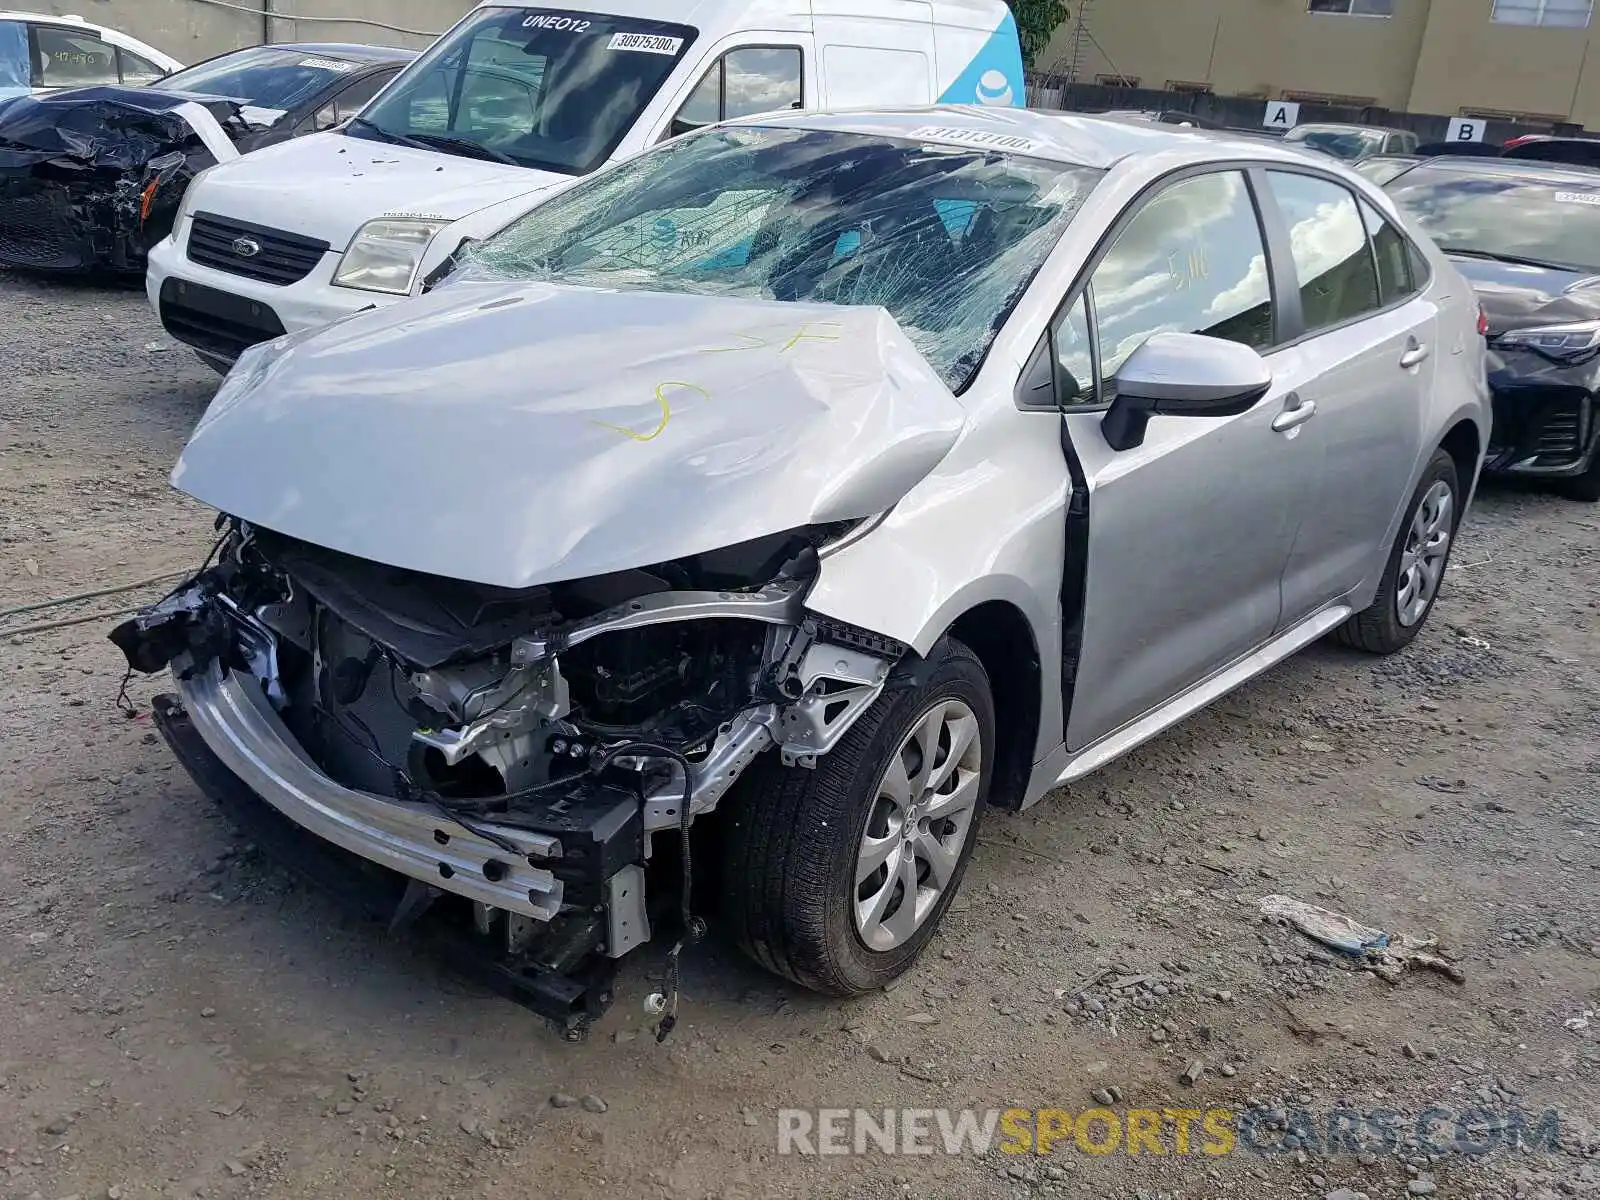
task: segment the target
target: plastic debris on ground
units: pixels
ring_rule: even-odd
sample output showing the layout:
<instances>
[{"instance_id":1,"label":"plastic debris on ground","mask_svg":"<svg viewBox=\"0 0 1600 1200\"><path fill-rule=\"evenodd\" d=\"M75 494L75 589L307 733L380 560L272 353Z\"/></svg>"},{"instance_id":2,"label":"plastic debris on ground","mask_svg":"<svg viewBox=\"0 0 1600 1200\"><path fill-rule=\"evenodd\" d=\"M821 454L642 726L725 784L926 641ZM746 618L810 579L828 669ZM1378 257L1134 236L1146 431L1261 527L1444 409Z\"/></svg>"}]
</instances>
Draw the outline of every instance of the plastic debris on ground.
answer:
<instances>
[{"instance_id":1,"label":"plastic debris on ground","mask_svg":"<svg viewBox=\"0 0 1600 1200\"><path fill-rule=\"evenodd\" d=\"M1465 983L1465 975L1460 967L1433 952L1438 943L1436 938L1418 938L1403 934L1393 934L1359 923L1352 917L1282 895L1270 895L1261 900L1259 906L1263 915L1286 922L1307 936L1359 962L1361 968L1373 971L1390 983L1398 983L1405 970L1414 966L1436 971L1458 983Z\"/></svg>"}]
</instances>

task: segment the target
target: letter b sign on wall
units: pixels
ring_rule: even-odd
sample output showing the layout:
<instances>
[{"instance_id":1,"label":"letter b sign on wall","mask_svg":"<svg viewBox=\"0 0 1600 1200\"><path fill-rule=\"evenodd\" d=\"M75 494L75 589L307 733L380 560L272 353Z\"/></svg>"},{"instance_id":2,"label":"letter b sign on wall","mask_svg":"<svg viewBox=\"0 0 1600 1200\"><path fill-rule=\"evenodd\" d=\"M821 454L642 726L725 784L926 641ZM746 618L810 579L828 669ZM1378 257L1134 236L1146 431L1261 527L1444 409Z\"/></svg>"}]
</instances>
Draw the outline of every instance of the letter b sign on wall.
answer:
<instances>
[{"instance_id":1,"label":"letter b sign on wall","mask_svg":"<svg viewBox=\"0 0 1600 1200\"><path fill-rule=\"evenodd\" d=\"M1486 133L1487 121L1483 119L1455 118L1450 121L1447 134L1447 141L1454 143L1475 143L1483 141Z\"/></svg>"}]
</instances>

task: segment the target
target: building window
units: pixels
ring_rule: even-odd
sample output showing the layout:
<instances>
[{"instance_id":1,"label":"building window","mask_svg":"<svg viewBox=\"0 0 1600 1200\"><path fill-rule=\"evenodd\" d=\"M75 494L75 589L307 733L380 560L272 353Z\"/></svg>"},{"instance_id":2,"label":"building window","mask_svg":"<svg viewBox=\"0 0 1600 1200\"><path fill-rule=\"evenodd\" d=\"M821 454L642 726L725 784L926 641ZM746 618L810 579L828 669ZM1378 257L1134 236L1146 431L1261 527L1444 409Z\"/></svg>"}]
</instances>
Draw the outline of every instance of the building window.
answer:
<instances>
[{"instance_id":1,"label":"building window","mask_svg":"<svg viewBox=\"0 0 1600 1200\"><path fill-rule=\"evenodd\" d=\"M1494 22L1514 25L1586 28L1591 24L1595 0L1495 0L1491 18Z\"/></svg>"},{"instance_id":2,"label":"building window","mask_svg":"<svg viewBox=\"0 0 1600 1200\"><path fill-rule=\"evenodd\" d=\"M1138 88L1140 84L1140 78L1121 75L1096 75L1096 84L1103 87L1124 88Z\"/></svg>"},{"instance_id":3,"label":"building window","mask_svg":"<svg viewBox=\"0 0 1600 1200\"><path fill-rule=\"evenodd\" d=\"M1213 87L1207 83L1176 80L1169 80L1167 84L1167 91L1185 94L1208 95L1213 93Z\"/></svg>"},{"instance_id":4,"label":"building window","mask_svg":"<svg viewBox=\"0 0 1600 1200\"><path fill-rule=\"evenodd\" d=\"M1395 0L1308 0L1308 12L1360 16L1389 17L1394 15Z\"/></svg>"}]
</instances>

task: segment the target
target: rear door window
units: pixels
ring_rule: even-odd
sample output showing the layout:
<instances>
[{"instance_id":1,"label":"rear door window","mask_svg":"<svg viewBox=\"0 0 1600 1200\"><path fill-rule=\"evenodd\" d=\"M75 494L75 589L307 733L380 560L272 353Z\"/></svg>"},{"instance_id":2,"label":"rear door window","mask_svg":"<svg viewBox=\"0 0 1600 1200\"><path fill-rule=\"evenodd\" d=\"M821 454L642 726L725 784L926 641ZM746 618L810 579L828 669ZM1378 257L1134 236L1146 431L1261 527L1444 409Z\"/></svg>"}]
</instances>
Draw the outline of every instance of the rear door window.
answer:
<instances>
[{"instance_id":1,"label":"rear door window","mask_svg":"<svg viewBox=\"0 0 1600 1200\"><path fill-rule=\"evenodd\" d=\"M1271 190L1289 228L1293 259L1299 283L1306 329L1309 334L1347 322L1382 307L1376 270L1366 230L1353 195L1345 186L1319 177L1276 171L1268 172Z\"/></svg>"},{"instance_id":2,"label":"rear door window","mask_svg":"<svg viewBox=\"0 0 1600 1200\"><path fill-rule=\"evenodd\" d=\"M38 86L49 88L75 88L119 84L120 78L114 48L103 40L88 33L43 25L34 27L40 72Z\"/></svg>"}]
</instances>

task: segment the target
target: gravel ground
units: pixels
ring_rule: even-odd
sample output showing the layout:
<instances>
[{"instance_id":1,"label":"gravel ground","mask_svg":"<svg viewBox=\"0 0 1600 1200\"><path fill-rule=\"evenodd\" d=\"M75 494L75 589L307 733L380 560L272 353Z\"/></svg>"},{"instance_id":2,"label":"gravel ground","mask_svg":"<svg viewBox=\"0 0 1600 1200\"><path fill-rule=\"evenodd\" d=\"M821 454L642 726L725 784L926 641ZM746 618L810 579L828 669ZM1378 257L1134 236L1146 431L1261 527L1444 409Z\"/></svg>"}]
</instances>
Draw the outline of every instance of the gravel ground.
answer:
<instances>
[{"instance_id":1,"label":"gravel ground","mask_svg":"<svg viewBox=\"0 0 1600 1200\"><path fill-rule=\"evenodd\" d=\"M1600 1194L1600 613L1600 509L1534 493L1492 489L1473 512L1434 622L1410 652L1383 662L1320 646L1028 815L992 817L960 898L923 965L892 991L849 1004L827 1003L761 975L714 937L687 956L684 1021L666 1046L655 1045L641 1003L661 965L655 950L627 964L617 1005L585 1045L563 1045L523 1010L466 987L421 954L298 887L230 829L173 762L147 721L118 712L119 657L103 637L122 596L0 621L0 1197L377 1196L1101 1196L1553 1196ZM9 374L0 441L0 610L185 568L209 547L210 516L166 487L166 473L217 380L160 332L137 292L0 279L0 359ZM779 1157L779 1108L1109 1107L1267 1109L1274 1127L1340 1107L1418 1113L1481 1107L1490 1132L1511 1107L1560 1110L1559 1145L1476 1156L1299 1145L1279 1127L1259 1135L1275 1152L1177 1153L1087 1154L1068 1138L1050 1155ZM1259 898L1281 891L1389 930L1436 935L1465 982L1416 969L1389 983L1258 917ZM70 628L16 635L22 623L96 616ZM143 714L156 686L139 680L130 693Z\"/></svg>"}]
</instances>

